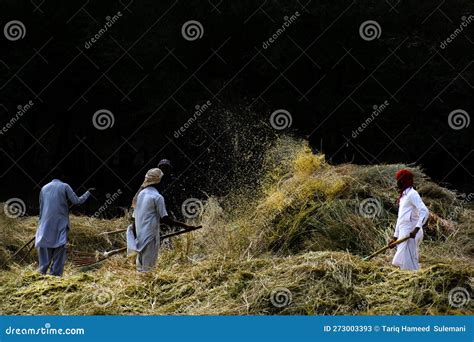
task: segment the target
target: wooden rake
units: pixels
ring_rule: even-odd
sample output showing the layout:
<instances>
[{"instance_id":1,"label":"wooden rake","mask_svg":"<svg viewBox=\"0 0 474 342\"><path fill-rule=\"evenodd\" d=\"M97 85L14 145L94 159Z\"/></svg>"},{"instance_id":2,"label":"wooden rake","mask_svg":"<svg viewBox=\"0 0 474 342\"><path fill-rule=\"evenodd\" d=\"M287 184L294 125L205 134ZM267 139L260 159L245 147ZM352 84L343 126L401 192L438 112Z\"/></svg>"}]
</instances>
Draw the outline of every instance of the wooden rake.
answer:
<instances>
[{"instance_id":1,"label":"wooden rake","mask_svg":"<svg viewBox=\"0 0 474 342\"><path fill-rule=\"evenodd\" d=\"M115 255L120 254L126 252L127 247L124 247L102 253L97 251L92 253L88 252L73 251L72 254L71 260L74 266L82 268L94 266L106 260ZM171 233L163 235L160 238L161 240L172 237L176 236L196 230L202 228L202 226L198 226L190 229L186 229ZM119 231L115 231L112 233L117 233ZM124 231L126 230L119 230Z\"/></svg>"}]
</instances>

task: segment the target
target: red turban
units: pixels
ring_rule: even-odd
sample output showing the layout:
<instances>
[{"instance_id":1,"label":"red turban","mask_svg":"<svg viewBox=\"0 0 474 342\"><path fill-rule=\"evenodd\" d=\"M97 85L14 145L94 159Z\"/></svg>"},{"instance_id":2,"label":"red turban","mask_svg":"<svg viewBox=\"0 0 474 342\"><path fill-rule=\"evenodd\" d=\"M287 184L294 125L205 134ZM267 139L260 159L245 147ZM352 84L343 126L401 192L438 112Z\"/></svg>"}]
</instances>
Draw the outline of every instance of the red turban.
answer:
<instances>
[{"instance_id":1,"label":"red turban","mask_svg":"<svg viewBox=\"0 0 474 342\"><path fill-rule=\"evenodd\" d=\"M402 196L404 191L408 188L413 186L413 182L414 176L412 172L406 169L402 169L397 172L396 173L395 177L397 181L397 182L401 182L402 188L401 186L400 193L397 203L399 203L400 199Z\"/></svg>"}]
</instances>

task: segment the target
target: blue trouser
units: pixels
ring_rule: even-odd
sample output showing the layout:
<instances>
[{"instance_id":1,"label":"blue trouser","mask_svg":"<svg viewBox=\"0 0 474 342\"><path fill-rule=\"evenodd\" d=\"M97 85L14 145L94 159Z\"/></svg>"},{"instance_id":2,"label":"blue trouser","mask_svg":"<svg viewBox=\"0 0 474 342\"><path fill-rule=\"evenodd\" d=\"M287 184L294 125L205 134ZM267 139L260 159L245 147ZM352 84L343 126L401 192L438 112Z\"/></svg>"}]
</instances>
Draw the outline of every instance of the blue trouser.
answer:
<instances>
[{"instance_id":1,"label":"blue trouser","mask_svg":"<svg viewBox=\"0 0 474 342\"><path fill-rule=\"evenodd\" d=\"M152 271L156 264L157 259L159 251L160 243L160 238L155 238L146 245L142 250L143 251L138 252L136 259L136 263L137 271L142 272L148 272Z\"/></svg>"},{"instance_id":2,"label":"blue trouser","mask_svg":"<svg viewBox=\"0 0 474 342\"><path fill-rule=\"evenodd\" d=\"M66 258L66 247L67 246L63 245L56 248L37 247L39 262L39 273L46 274L51 264L50 275L60 276L62 275Z\"/></svg>"}]
</instances>

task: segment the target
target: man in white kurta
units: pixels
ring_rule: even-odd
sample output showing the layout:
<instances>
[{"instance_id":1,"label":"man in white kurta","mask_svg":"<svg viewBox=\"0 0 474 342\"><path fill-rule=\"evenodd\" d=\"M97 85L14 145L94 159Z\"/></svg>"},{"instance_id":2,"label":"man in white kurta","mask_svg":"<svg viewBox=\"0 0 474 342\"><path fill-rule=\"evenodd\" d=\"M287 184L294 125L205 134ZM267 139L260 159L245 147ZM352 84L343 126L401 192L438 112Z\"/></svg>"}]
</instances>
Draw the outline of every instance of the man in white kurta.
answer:
<instances>
[{"instance_id":1,"label":"man in white kurta","mask_svg":"<svg viewBox=\"0 0 474 342\"><path fill-rule=\"evenodd\" d=\"M399 208L397 221L394 235L390 243L394 242L395 240L410 236L410 239L396 246L396 252L392 264L399 267L404 270L419 270L419 245L423 237L423 232L422 227L428 218L429 212L418 193L413 187L413 174L407 170L402 170L397 173L397 180L400 191L401 189L399 200Z\"/></svg>"}]
</instances>

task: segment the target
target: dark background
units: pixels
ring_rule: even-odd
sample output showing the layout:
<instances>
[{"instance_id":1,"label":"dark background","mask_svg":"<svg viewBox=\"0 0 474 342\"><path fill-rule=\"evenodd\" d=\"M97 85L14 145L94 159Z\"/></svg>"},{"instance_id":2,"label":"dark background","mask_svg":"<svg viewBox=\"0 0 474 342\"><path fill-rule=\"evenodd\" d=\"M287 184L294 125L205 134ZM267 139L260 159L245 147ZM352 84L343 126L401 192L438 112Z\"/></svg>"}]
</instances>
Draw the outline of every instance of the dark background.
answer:
<instances>
[{"instance_id":1,"label":"dark background","mask_svg":"<svg viewBox=\"0 0 474 342\"><path fill-rule=\"evenodd\" d=\"M448 125L448 114L457 108L473 114L474 53L473 22L444 49L439 46L474 10L473 2L467 0L433 1L306 1L183 1L38 1L0 0L1 28L10 20L20 20L26 27L25 38L11 42L1 35L0 82L0 125L4 126L14 116L18 106L33 101L35 105L0 138L0 202L16 196L27 202L27 214L35 213L40 187L49 181L51 169L60 162L69 175L68 181L78 193L93 185L98 188L97 195L83 210L92 211L120 188L123 193L113 206L127 206L147 171L162 158L171 158L185 197L202 197L208 194L224 195L233 189L232 179L241 175L243 165L253 161L258 168L259 146L272 136L286 133L308 138L315 150L322 150L333 164L349 161L361 164L405 162L420 164L431 178L447 186L467 193L473 191L473 162L472 125L456 131ZM292 114L293 125L285 131L273 130L269 124L270 113L278 109L288 110ZM211 100L211 107L179 139L172 136L193 114L196 106ZM189 20L198 20L205 29L202 38L191 42L183 38L180 27ZM111 128L99 131L92 124L92 115L99 109L111 110L116 120ZM380 37L371 41L362 40L358 27L367 20L377 20L382 30ZM355 139L350 135L370 116L373 106L389 101L389 107ZM119 12L124 15L88 50L84 44L104 26L107 17ZM296 10L301 14L266 50L262 46Z\"/></svg>"}]
</instances>

